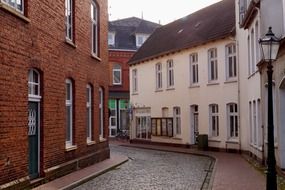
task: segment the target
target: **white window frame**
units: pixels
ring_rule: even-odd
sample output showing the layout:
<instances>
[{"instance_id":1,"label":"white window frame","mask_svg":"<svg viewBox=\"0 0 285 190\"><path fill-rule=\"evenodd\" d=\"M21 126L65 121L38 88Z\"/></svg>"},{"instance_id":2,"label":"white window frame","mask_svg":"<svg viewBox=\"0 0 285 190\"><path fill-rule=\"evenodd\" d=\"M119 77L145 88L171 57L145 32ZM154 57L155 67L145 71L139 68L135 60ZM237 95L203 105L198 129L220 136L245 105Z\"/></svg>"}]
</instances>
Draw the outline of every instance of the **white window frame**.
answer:
<instances>
[{"instance_id":1,"label":"white window frame","mask_svg":"<svg viewBox=\"0 0 285 190\"><path fill-rule=\"evenodd\" d=\"M30 69L28 75L28 88L29 88L28 92L28 96L29 100L36 101L40 99L41 99L40 93L41 95L40 88L40 74L37 70L33 69ZM37 77L35 78L34 74L36 74Z\"/></svg>"},{"instance_id":2,"label":"white window frame","mask_svg":"<svg viewBox=\"0 0 285 190\"><path fill-rule=\"evenodd\" d=\"M190 86L193 86L198 84L199 82L199 76L198 61L198 53L192 53L192 55L191 53L189 57L190 67Z\"/></svg>"},{"instance_id":3,"label":"white window frame","mask_svg":"<svg viewBox=\"0 0 285 190\"><path fill-rule=\"evenodd\" d=\"M138 47L142 46L144 42L148 39L149 35L143 34L136 34L136 46Z\"/></svg>"},{"instance_id":4,"label":"white window frame","mask_svg":"<svg viewBox=\"0 0 285 190\"><path fill-rule=\"evenodd\" d=\"M91 7L91 18L92 28L92 32L91 36L92 36L91 40L92 48L92 55L93 55L97 57L99 56L98 53L99 52L98 49L99 42L98 40L99 38L98 33L99 35L98 28L98 18L99 10L97 4L95 0L92 0ZM95 16L94 14L95 11Z\"/></svg>"},{"instance_id":5,"label":"white window frame","mask_svg":"<svg viewBox=\"0 0 285 190\"><path fill-rule=\"evenodd\" d=\"M176 136L180 136L181 134L181 108L176 106L177 107L173 107L173 118L174 134Z\"/></svg>"},{"instance_id":6,"label":"white window frame","mask_svg":"<svg viewBox=\"0 0 285 190\"><path fill-rule=\"evenodd\" d=\"M115 43L115 33L113 32L108 32L108 45L113 45L114 47Z\"/></svg>"},{"instance_id":7,"label":"white window frame","mask_svg":"<svg viewBox=\"0 0 285 190\"><path fill-rule=\"evenodd\" d=\"M250 133L250 143L253 144L254 144L254 139L253 141L254 137L254 133L253 130L254 132L253 127L253 112L252 101L250 101L249 104L249 119Z\"/></svg>"},{"instance_id":8,"label":"white window frame","mask_svg":"<svg viewBox=\"0 0 285 190\"><path fill-rule=\"evenodd\" d=\"M137 93L138 91L138 78L137 74L138 76L137 69L133 69L132 72L132 91L133 93Z\"/></svg>"},{"instance_id":9,"label":"white window frame","mask_svg":"<svg viewBox=\"0 0 285 190\"><path fill-rule=\"evenodd\" d=\"M219 108L218 104L210 104L209 107L209 120L210 132L210 136L213 137L218 137L219 135ZM214 124L213 120L214 118L215 122Z\"/></svg>"},{"instance_id":10,"label":"white window frame","mask_svg":"<svg viewBox=\"0 0 285 190\"><path fill-rule=\"evenodd\" d=\"M3 3L12 8L18 12L22 14L24 14L24 2L26 1L22 0L15 0L15 3L10 2L7 0L0 0L0 4ZM17 1L20 1L20 4L18 4L17 3ZM21 7L19 9L18 5Z\"/></svg>"},{"instance_id":11,"label":"white window frame","mask_svg":"<svg viewBox=\"0 0 285 190\"><path fill-rule=\"evenodd\" d=\"M66 79L65 83L66 85L66 94L68 90L69 91L70 97L70 99L67 99L67 93L66 96L66 113L69 106L70 108L70 126L67 126L68 120L66 117L66 130L71 130L70 131L69 135L71 136L67 137L68 132L66 131L66 146L67 148L72 146L73 144L73 83L70 79ZM68 84L70 87L70 89L67 89Z\"/></svg>"},{"instance_id":12,"label":"white window frame","mask_svg":"<svg viewBox=\"0 0 285 190\"><path fill-rule=\"evenodd\" d=\"M238 107L236 103L230 103L228 104L227 105L227 117L228 133L228 137L231 139L237 139L239 137L238 114ZM233 126L231 126L231 117L233 120ZM233 127L233 133L232 135L231 130ZM233 106L233 110L231 113L231 108ZM236 111L235 109L236 107Z\"/></svg>"},{"instance_id":13,"label":"white window frame","mask_svg":"<svg viewBox=\"0 0 285 190\"><path fill-rule=\"evenodd\" d=\"M104 92L102 88L100 86L99 91L99 113L100 127L99 125L100 129L100 133L99 135L102 140L104 137Z\"/></svg>"},{"instance_id":14,"label":"white window frame","mask_svg":"<svg viewBox=\"0 0 285 190\"><path fill-rule=\"evenodd\" d=\"M259 51L261 51L259 43L260 33L259 27L259 23L260 22L256 21L255 26L255 46L256 54L255 52L256 59L255 57L256 63L256 64L260 61L261 57L260 56L261 52Z\"/></svg>"},{"instance_id":15,"label":"white window frame","mask_svg":"<svg viewBox=\"0 0 285 190\"><path fill-rule=\"evenodd\" d=\"M74 20L73 22L74 15L73 0L65 0L65 16L66 32L66 40L73 42L74 40L74 33L73 35L74 29L73 30L74 25ZM69 30L71 30L71 32L69 35Z\"/></svg>"},{"instance_id":16,"label":"white window frame","mask_svg":"<svg viewBox=\"0 0 285 190\"><path fill-rule=\"evenodd\" d=\"M156 76L156 90L158 90L162 89L162 65L161 63L157 63L155 66Z\"/></svg>"},{"instance_id":17,"label":"white window frame","mask_svg":"<svg viewBox=\"0 0 285 190\"><path fill-rule=\"evenodd\" d=\"M120 64L114 64L113 67L113 85L122 85L122 68ZM117 73L119 73L119 82L116 82L115 79L115 73L119 72Z\"/></svg>"},{"instance_id":18,"label":"white window frame","mask_svg":"<svg viewBox=\"0 0 285 190\"><path fill-rule=\"evenodd\" d=\"M87 126L87 143L92 141L92 127L93 129L92 122L93 119L92 114L92 86L89 84L87 84L86 89L86 114L88 115Z\"/></svg>"},{"instance_id":19,"label":"white window frame","mask_svg":"<svg viewBox=\"0 0 285 190\"><path fill-rule=\"evenodd\" d=\"M174 66L173 59L169 59L168 61L167 59L167 88L173 88L174 86Z\"/></svg>"},{"instance_id":20,"label":"white window frame","mask_svg":"<svg viewBox=\"0 0 285 190\"><path fill-rule=\"evenodd\" d=\"M252 73L251 74L255 73L256 69L255 54L255 48L256 50L254 40L255 39L254 30L254 29L251 30L250 39L250 51L251 63L252 71L251 69Z\"/></svg>"},{"instance_id":21,"label":"white window frame","mask_svg":"<svg viewBox=\"0 0 285 190\"><path fill-rule=\"evenodd\" d=\"M237 66L236 49L236 45L233 43L226 45L226 80L236 80L237 76Z\"/></svg>"},{"instance_id":22,"label":"white window frame","mask_svg":"<svg viewBox=\"0 0 285 190\"><path fill-rule=\"evenodd\" d=\"M208 78L209 82L217 81L218 79L218 69L217 52L217 48L212 48L208 50Z\"/></svg>"}]
</instances>

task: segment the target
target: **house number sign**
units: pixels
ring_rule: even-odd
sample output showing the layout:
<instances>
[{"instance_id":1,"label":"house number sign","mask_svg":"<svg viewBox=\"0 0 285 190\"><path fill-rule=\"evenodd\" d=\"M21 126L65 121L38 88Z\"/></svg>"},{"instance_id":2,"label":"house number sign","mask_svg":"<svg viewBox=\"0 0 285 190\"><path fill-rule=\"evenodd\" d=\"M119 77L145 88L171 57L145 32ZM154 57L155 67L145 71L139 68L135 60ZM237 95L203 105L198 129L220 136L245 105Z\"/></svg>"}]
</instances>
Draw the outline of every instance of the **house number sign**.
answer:
<instances>
[{"instance_id":1,"label":"house number sign","mask_svg":"<svg viewBox=\"0 0 285 190\"><path fill-rule=\"evenodd\" d=\"M36 111L32 109L29 109L28 114L29 112L28 123L28 134L29 136L37 134L36 133Z\"/></svg>"}]
</instances>

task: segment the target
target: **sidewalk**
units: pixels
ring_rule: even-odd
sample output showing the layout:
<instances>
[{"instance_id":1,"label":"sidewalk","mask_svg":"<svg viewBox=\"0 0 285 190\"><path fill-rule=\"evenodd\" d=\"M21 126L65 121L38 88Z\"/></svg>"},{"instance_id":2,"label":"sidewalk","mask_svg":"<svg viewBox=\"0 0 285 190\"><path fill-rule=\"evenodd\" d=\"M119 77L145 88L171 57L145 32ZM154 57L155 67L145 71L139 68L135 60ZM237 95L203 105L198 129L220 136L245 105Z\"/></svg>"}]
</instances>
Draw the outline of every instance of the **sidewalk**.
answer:
<instances>
[{"instance_id":1,"label":"sidewalk","mask_svg":"<svg viewBox=\"0 0 285 190\"><path fill-rule=\"evenodd\" d=\"M124 142L120 142L110 141L110 144L114 144L131 147L144 148L156 150L159 150L175 152L186 153L210 156L216 159L216 161L210 184L213 190L265 190L266 184L266 180L265 176L250 165L240 154L232 153L219 152L203 151L192 149L173 147L142 144L131 144Z\"/></svg>"},{"instance_id":2,"label":"sidewalk","mask_svg":"<svg viewBox=\"0 0 285 190\"><path fill-rule=\"evenodd\" d=\"M33 189L36 190L60 190L58 189L65 190L74 188L77 186L90 180L95 177L104 173L113 168L114 168L128 160L128 158L124 156L113 154L111 154L110 159L108 159L93 165L80 170L79 170L67 175Z\"/></svg>"}]
</instances>

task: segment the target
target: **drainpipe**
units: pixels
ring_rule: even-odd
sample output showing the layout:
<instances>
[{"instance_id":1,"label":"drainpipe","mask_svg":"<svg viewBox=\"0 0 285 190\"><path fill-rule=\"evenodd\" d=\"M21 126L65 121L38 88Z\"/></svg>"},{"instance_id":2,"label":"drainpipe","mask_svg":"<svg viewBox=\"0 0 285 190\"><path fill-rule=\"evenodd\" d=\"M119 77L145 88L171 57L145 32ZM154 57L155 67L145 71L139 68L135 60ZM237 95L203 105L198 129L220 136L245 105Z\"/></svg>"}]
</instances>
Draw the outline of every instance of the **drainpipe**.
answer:
<instances>
[{"instance_id":1,"label":"drainpipe","mask_svg":"<svg viewBox=\"0 0 285 190\"><path fill-rule=\"evenodd\" d=\"M237 63L238 69L237 68L238 72L238 113L239 123L238 121L239 127L238 125L239 129L239 152L240 154L242 150L241 149L241 133L242 135L241 130L242 132L240 125L241 127L241 119L240 114L241 116L240 101L241 103L240 97L241 99L240 92L240 68L239 53L239 41L237 40L235 40L237 48L236 47L237 52L236 57L237 57L237 61L238 65Z\"/></svg>"}]
</instances>

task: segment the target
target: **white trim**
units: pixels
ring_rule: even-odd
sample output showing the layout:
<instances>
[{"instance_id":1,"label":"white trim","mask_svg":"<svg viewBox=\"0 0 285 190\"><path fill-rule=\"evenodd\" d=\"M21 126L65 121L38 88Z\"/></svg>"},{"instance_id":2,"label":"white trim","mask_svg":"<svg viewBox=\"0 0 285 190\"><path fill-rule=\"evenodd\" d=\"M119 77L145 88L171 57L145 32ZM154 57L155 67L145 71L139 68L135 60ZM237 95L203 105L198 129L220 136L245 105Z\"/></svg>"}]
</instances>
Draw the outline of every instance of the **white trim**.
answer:
<instances>
[{"instance_id":1,"label":"white trim","mask_svg":"<svg viewBox=\"0 0 285 190\"><path fill-rule=\"evenodd\" d=\"M137 50L123 49L115 49L109 48L109 50L114 51L123 51L136 52Z\"/></svg>"},{"instance_id":2,"label":"white trim","mask_svg":"<svg viewBox=\"0 0 285 190\"><path fill-rule=\"evenodd\" d=\"M199 70L198 57L198 53L193 53L189 55L189 70L190 74L189 75L190 79L189 77L190 83L190 87L195 86L197 86L199 83Z\"/></svg>"},{"instance_id":3,"label":"white trim","mask_svg":"<svg viewBox=\"0 0 285 190\"><path fill-rule=\"evenodd\" d=\"M212 83L217 81L218 79L218 55L217 48L210 48L208 51L208 83ZM213 72L213 76L214 74L213 79L211 75L212 73L212 68L213 70L214 68ZM214 64L213 67L213 68L211 66L212 62ZM213 57L211 57L211 53L213 52Z\"/></svg>"},{"instance_id":4,"label":"white trim","mask_svg":"<svg viewBox=\"0 0 285 190\"><path fill-rule=\"evenodd\" d=\"M98 56L98 42L99 44L98 37L98 12L99 10L95 1L96 0L92 0L91 5L91 20L92 26L91 41L92 47L91 54L96 56L97 58ZM94 26L96 27L95 30L96 29L95 33L96 37L96 41L94 45ZM92 12L93 14L95 9L96 13L95 18L93 17Z\"/></svg>"},{"instance_id":5,"label":"white trim","mask_svg":"<svg viewBox=\"0 0 285 190\"><path fill-rule=\"evenodd\" d=\"M65 85L66 91L67 93L67 84L71 85L70 86L69 92L70 94L70 99L68 100L66 99L65 107L65 111L67 111L67 107L70 107L70 126L68 126L70 131L70 136L68 137L69 139L68 141L65 137L66 149L69 149L67 148L73 145L73 138L72 140L73 134L73 83L70 79L66 79L65 81ZM66 122L68 121L66 117ZM67 122L66 125L67 127ZM67 131L67 128L66 129Z\"/></svg>"},{"instance_id":6,"label":"white trim","mask_svg":"<svg viewBox=\"0 0 285 190\"><path fill-rule=\"evenodd\" d=\"M0 5L2 3L12 8L18 12L22 14L24 14L24 6L25 8L24 4L24 0L20 0L22 5L22 7L21 5L22 10L19 10L17 7L17 0L15 2L14 6L10 5L7 1L6 3L6 0L0 0Z\"/></svg>"},{"instance_id":7,"label":"white trim","mask_svg":"<svg viewBox=\"0 0 285 190\"><path fill-rule=\"evenodd\" d=\"M112 71L113 77L113 85L122 85L122 68L120 64L114 64L113 67ZM119 82L116 82L115 79L115 72L119 72ZM116 68L117 65L118 68Z\"/></svg>"},{"instance_id":8,"label":"white trim","mask_svg":"<svg viewBox=\"0 0 285 190\"><path fill-rule=\"evenodd\" d=\"M87 96L86 99L86 114L87 114L89 119L88 120L86 124L87 124L87 127L89 132L86 137L87 137L87 143L90 142L92 142L92 127L93 129L92 122L93 115L92 112L92 88L90 84L87 84L86 87L87 92L86 95ZM88 96L88 101L87 99Z\"/></svg>"},{"instance_id":9,"label":"white trim","mask_svg":"<svg viewBox=\"0 0 285 190\"><path fill-rule=\"evenodd\" d=\"M99 109L100 119L99 117L100 121L100 126L99 126L101 130L101 133L98 135L103 138L104 138L104 101L103 103L104 99L104 93L102 88L100 86L99 91Z\"/></svg>"},{"instance_id":10,"label":"white trim","mask_svg":"<svg viewBox=\"0 0 285 190\"><path fill-rule=\"evenodd\" d=\"M238 72L237 68L237 64L236 49L236 44L234 43L230 43L225 46L226 56L226 64L225 68L226 72L226 81L238 80L237 79ZM232 69L231 67L232 76L230 76L230 57L231 59L231 63ZM229 52L230 48L232 52Z\"/></svg>"},{"instance_id":11,"label":"white trim","mask_svg":"<svg viewBox=\"0 0 285 190\"><path fill-rule=\"evenodd\" d=\"M72 42L73 42L74 38L73 30L74 24L74 20L73 22L74 16L73 10L74 12L73 4L73 0L65 0L65 23L66 27L65 29L66 35L65 33L66 40L68 40ZM69 17L68 12L70 12L70 23L69 21ZM69 34L69 28L71 31L70 37Z\"/></svg>"}]
</instances>

